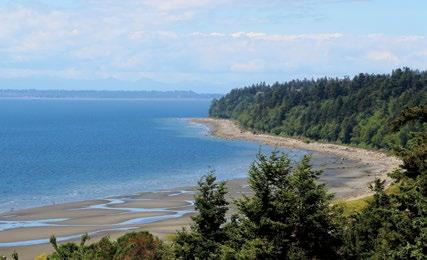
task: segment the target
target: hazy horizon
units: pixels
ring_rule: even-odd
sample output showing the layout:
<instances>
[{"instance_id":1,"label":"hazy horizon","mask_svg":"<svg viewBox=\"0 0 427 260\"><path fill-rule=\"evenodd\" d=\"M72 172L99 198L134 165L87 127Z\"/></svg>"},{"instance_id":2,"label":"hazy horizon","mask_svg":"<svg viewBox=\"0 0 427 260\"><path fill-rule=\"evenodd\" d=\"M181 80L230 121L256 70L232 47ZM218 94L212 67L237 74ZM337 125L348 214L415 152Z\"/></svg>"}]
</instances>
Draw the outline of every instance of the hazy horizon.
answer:
<instances>
[{"instance_id":1,"label":"hazy horizon","mask_svg":"<svg viewBox=\"0 0 427 260\"><path fill-rule=\"evenodd\" d=\"M393 69L405 67L422 70L427 69L427 29L422 25L427 23L427 2L419 0L403 1L372 0L326 1L315 0L287 1L272 0L264 2L234 0L230 1L218 0L167 0L159 2L147 0L103 1L96 0L86 1L19 0L0 2L0 88L22 89L127 90L193 90L200 93L225 93L232 89L263 81L269 83L308 78L353 76L359 73L390 73Z\"/></svg>"}]
</instances>

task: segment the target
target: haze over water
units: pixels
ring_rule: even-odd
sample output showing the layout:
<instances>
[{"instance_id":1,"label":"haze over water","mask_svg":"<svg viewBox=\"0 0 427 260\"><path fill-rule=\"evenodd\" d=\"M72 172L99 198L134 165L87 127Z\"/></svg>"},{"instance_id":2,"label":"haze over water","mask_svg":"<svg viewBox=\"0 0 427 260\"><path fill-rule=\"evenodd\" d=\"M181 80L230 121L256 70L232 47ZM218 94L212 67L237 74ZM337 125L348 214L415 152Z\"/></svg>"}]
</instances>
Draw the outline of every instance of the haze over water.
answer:
<instances>
[{"instance_id":1,"label":"haze over water","mask_svg":"<svg viewBox=\"0 0 427 260\"><path fill-rule=\"evenodd\" d=\"M211 167L215 169L219 178L224 179L244 177L250 164L259 148L259 144L247 142L223 140L209 136L207 127L189 123L185 117L206 117L210 100L0 100L0 211L65 202L106 197L192 185ZM299 158L303 152L294 150L293 154Z\"/></svg>"}]
</instances>

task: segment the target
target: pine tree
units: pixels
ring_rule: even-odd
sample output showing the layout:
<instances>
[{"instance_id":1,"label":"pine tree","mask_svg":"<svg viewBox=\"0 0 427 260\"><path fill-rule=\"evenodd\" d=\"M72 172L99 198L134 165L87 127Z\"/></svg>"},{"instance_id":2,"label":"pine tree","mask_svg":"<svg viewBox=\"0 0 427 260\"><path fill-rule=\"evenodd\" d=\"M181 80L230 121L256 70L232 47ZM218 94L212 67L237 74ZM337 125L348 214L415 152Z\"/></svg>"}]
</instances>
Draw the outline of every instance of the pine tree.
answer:
<instances>
[{"instance_id":1,"label":"pine tree","mask_svg":"<svg viewBox=\"0 0 427 260\"><path fill-rule=\"evenodd\" d=\"M426 133L412 133L413 137L408 147L400 152L403 160L402 170L390 174L394 179L400 190L395 194L387 194L384 190L384 183L378 180L370 187L375 193L372 200L363 211L352 216L347 225L344 246L347 258L351 257L364 259L368 258L379 259L427 259L427 186ZM425 107L418 107L405 110L395 122L394 127L396 132L401 127L411 121L419 121L425 124L427 111Z\"/></svg>"},{"instance_id":2,"label":"pine tree","mask_svg":"<svg viewBox=\"0 0 427 260\"><path fill-rule=\"evenodd\" d=\"M226 221L225 215L228 209L228 203L225 198L226 193L225 182L217 182L213 172L212 171L199 181L198 186L198 191L195 197L195 208L199 213L192 218L194 223L189 230L183 230L177 233L175 252L177 258L182 259L217 259L220 252L221 243L225 240L224 230L222 226Z\"/></svg>"},{"instance_id":3,"label":"pine tree","mask_svg":"<svg viewBox=\"0 0 427 260\"><path fill-rule=\"evenodd\" d=\"M312 170L310 163L310 157L306 156L296 167L292 167L288 157L275 151L268 157L260 153L257 157L257 161L252 164L249 173L249 185L254 195L250 197L245 197L238 202L239 215L228 225L228 230L233 231L231 244L235 247L238 255L242 258L273 259L281 259L318 258L327 259L335 256L339 242L330 207L332 196L327 193L325 186L317 181L321 172ZM241 229L240 233L234 231ZM242 241L240 245L237 241Z\"/></svg>"}]
</instances>

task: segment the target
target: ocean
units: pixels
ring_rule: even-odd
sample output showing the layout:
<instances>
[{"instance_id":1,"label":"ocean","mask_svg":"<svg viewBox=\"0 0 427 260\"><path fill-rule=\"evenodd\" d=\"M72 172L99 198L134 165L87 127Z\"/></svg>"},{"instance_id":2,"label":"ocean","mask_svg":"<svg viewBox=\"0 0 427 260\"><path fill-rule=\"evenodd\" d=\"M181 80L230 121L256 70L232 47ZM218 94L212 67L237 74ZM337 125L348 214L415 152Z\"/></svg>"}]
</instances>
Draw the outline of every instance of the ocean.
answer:
<instances>
[{"instance_id":1,"label":"ocean","mask_svg":"<svg viewBox=\"0 0 427 260\"><path fill-rule=\"evenodd\" d=\"M215 170L218 178L222 180L245 177L249 167L259 149L269 153L271 148L250 142L224 140L210 136L206 126L190 123L186 118L193 117L206 117L211 100L47 100L17 99L15 100L0 100L0 212L38 206L132 194L139 192L162 190L192 185L196 184L199 178L210 170ZM284 150L297 160L307 152L300 150Z\"/></svg>"}]
</instances>

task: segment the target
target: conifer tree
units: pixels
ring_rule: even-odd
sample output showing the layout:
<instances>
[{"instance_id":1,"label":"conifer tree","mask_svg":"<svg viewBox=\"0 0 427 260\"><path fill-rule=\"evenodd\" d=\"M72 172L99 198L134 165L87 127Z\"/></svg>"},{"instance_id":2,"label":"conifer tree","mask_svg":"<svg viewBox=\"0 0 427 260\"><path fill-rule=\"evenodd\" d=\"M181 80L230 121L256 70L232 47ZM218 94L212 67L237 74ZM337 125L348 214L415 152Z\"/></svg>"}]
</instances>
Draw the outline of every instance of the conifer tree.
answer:
<instances>
[{"instance_id":1,"label":"conifer tree","mask_svg":"<svg viewBox=\"0 0 427 260\"><path fill-rule=\"evenodd\" d=\"M225 240L224 230L222 226L226 221L225 215L228 209L225 196L227 192L225 186L225 182L217 182L213 170L199 181L198 186L198 191L195 197L195 208L199 213L192 218L194 223L189 230L183 230L177 233L176 244L175 249L176 257L180 259L217 259L220 252L221 243Z\"/></svg>"},{"instance_id":2,"label":"conifer tree","mask_svg":"<svg viewBox=\"0 0 427 260\"><path fill-rule=\"evenodd\" d=\"M238 257L244 259L250 258L257 259L295 259L314 258L327 259L335 256L339 242L334 224L332 210L330 204L332 197L326 190L325 186L317 181L320 171L311 170L310 157L306 156L297 166L291 168L291 163L287 156L276 151L268 157L263 154L258 154L257 159L252 165L249 172L249 185L254 195L250 197L245 197L237 202L239 213L228 226L228 230L232 233L230 236Z\"/></svg>"}]
</instances>

